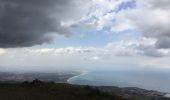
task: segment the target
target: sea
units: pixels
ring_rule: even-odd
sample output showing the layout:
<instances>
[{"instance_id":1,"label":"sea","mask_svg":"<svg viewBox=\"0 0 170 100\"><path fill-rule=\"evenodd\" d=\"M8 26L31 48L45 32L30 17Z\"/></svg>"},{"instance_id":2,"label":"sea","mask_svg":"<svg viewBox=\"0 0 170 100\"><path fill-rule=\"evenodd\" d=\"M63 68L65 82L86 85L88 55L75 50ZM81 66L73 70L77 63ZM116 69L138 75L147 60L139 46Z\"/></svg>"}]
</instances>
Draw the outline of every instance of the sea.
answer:
<instances>
[{"instance_id":1,"label":"sea","mask_svg":"<svg viewBox=\"0 0 170 100\"><path fill-rule=\"evenodd\" d=\"M68 83L73 84L85 85L100 86L110 86L127 87L136 87L145 89L150 90L154 90L170 94L170 70L96 70L94 71L86 71L79 75L73 77L68 80Z\"/></svg>"}]
</instances>

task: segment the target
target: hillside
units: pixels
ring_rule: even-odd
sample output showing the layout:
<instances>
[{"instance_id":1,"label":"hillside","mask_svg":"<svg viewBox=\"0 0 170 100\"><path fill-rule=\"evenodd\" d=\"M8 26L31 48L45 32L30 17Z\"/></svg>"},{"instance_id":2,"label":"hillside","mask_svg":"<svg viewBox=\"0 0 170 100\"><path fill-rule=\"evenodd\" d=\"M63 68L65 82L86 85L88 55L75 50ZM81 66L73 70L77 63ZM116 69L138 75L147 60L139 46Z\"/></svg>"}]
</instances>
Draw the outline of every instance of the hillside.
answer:
<instances>
[{"instance_id":1,"label":"hillside","mask_svg":"<svg viewBox=\"0 0 170 100\"><path fill-rule=\"evenodd\" d=\"M39 80L35 80L31 82L26 81L22 83L0 83L0 100L169 100L169 98L165 98L163 93L155 91L151 91L143 89L132 87L126 88L122 88L111 86L97 86L99 87L93 86L71 85L71 84L64 83L44 82L43 82Z\"/></svg>"},{"instance_id":2,"label":"hillside","mask_svg":"<svg viewBox=\"0 0 170 100\"><path fill-rule=\"evenodd\" d=\"M36 80L32 81L34 82L28 83L30 82L25 82L21 84L18 83L14 84L0 84L0 100L123 100L122 98L114 94L110 94L102 92L101 93L98 89L94 89L88 86L78 86L66 84L60 83L61 84L50 83L46 83Z\"/></svg>"}]
</instances>

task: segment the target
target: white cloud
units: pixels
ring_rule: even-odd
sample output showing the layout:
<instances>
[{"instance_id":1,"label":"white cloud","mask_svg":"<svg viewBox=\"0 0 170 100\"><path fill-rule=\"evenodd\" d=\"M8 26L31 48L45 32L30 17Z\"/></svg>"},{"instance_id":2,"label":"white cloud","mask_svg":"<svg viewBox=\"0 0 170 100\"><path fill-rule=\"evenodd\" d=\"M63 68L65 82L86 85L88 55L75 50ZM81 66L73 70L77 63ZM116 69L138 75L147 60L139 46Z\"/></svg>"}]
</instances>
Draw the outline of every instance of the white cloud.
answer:
<instances>
[{"instance_id":1,"label":"white cloud","mask_svg":"<svg viewBox=\"0 0 170 100\"><path fill-rule=\"evenodd\" d=\"M88 6L90 8L88 14L82 18L79 22L83 22L86 27L86 25L94 28L97 30L106 30L103 28L110 28L111 33L117 33L128 30L134 30L139 32L142 33L143 37L149 38L153 38L157 39L157 41L155 45L157 49L162 48L169 48L170 46L170 27L169 29L170 23L170 19L169 21L170 15L170 8L169 4L170 4L169 0L135 0L136 7L132 8L123 9L118 11L116 11L120 6L123 3L131 1L132 0L91 0Z\"/></svg>"},{"instance_id":2,"label":"white cloud","mask_svg":"<svg viewBox=\"0 0 170 100\"><path fill-rule=\"evenodd\" d=\"M127 18L126 13L127 12L132 10L130 9L124 9L126 10L122 10L115 14L115 22L113 26L112 24L111 32L114 33L118 33L123 31L135 29L136 28L134 24L133 26L133 21Z\"/></svg>"},{"instance_id":3,"label":"white cloud","mask_svg":"<svg viewBox=\"0 0 170 100\"><path fill-rule=\"evenodd\" d=\"M152 43L149 43L150 45L146 44L146 41L150 42L150 40L141 39L141 41L140 42L136 40L130 40L118 42L109 43L105 48L98 48L90 47L86 48L78 47L56 48L23 48L9 49L5 49L5 53L0 55L0 66L3 70L2 66L6 66L3 68L6 68L10 70L22 69L27 70L47 70L45 71L54 70L52 71L59 69L89 69L87 68L93 69L100 68L98 67L105 68L112 68L116 67L117 68L127 66L128 69L128 65L141 65L141 62L144 62L148 60L152 60L159 59L155 57L149 57L145 50L144 49L152 47ZM170 50L165 49L153 50L149 51L153 53L155 52L154 56L158 55L160 60L161 59L166 59L164 58L168 57L163 55L170 55ZM151 62L145 63L145 67L147 65L151 65ZM144 50L138 48L142 45L143 45L143 49ZM147 55L148 57L144 56L142 55ZM162 57L160 57L161 54Z\"/></svg>"},{"instance_id":4,"label":"white cloud","mask_svg":"<svg viewBox=\"0 0 170 100\"><path fill-rule=\"evenodd\" d=\"M156 57L169 56L170 54L170 49L158 49L155 47L156 41L155 39L151 38L136 38L138 39L133 39L123 40L115 42L109 43L107 43L109 44L105 47L111 51L109 52L114 52L115 54L116 55L127 56L142 55Z\"/></svg>"},{"instance_id":5,"label":"white cloud","mask_svg":"<svg viewBox=\"0 0 170 100\"><path fill-rule=\"evenodd\" d=\"M159 48L169 48L170 46L170 40L169 42L170 36L170 32L169 25L170 27L170 22L169 17L170 19L170 13L169 4L170 4L168 0L136 0L136 8L132 9L123 10L118 13L117 14L118 17L115 19L119 21L117 25L120 26L119 24L125 22L125 26L133 27L137 30L142 33L144 37L150 38L154 38L157 39L156 47ZM122 20L122 22L120 21L118 20ZM128 23L126 22L128 21ZM124 17L121 17L122 16ZM127 26L126 24L127 23ZM119 27L118 28L119 30Z\"/></svg>"},{"instance_id":6,"label":"white cloud","mask_svg":"<svg viewBox=\"0 0 170 100\"><path fill-rule=\"evenodd\" d=\"M89 3L88 7L90 8L89 11L89 13L80 20L79 21L79 25L80 23L82 24L93 27L94 28L99 31L104 29L106 27L111 27L113 24L113 20L115 19L116 11L123 2L128 2L133 0L91 0ZM79 26L81 26L80 24Z\"/></svg>"},{"instance_id":7,"label":"white cloud","mask_svg":"<svg viewBox=\"0 0 170 100\"><path fill-rule=\"evenodd\" d=\"M6 52L5 49L0 48L0 54L4 54Z\"/></svg>"},{"instance_id":8,"label":"white cloud","mask_svg":"<svg viewBox=\"0 0 170 100\"><path fill-rule=\"evenodd\" d=\"M100 57L96 56L92 57L91 56L90 60L95 60L93 61L100 60Z\"/></svg>"}]
</instances>

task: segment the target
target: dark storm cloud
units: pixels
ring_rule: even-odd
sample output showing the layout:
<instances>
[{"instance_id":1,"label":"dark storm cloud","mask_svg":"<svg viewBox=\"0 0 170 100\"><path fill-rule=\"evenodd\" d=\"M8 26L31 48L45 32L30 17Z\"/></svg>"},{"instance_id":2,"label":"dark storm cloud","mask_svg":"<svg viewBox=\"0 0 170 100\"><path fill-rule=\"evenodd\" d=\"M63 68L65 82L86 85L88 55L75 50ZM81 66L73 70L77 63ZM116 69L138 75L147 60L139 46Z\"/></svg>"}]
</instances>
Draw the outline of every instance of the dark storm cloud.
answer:
<instances>
[{"instance_id":1,"label":"dark storm cloud","mask_svg":"<svg viewBox=\"0 0 170 100\"><path fill-rule=\"evenodd\" d=\"M0 0L0 47L5 47L3 48L11 47L15 47L30 46L47 42L49 42L54 38L54 34L62 34L67 35L71 34L71 33L68 28L60 26L60 21L68 18L69 16L70 8L71 10L73 6L75 6L73 2L74 0Z\"/></svg>"}]
</instances>

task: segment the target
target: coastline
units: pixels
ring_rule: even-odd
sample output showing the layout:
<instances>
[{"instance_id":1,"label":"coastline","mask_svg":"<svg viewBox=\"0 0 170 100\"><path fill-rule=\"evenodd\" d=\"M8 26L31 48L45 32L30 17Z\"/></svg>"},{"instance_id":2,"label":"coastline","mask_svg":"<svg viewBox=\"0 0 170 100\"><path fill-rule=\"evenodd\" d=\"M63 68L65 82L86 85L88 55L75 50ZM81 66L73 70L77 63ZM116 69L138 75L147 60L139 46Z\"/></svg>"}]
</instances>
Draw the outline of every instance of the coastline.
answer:
<instances>
[{"instance_id":1,"label":"coastline","mask_svg":"<svg viewBox=\"0 0 170 100\"><path fill-rule=\"evenodd\" d=\"M68 78L66 82L69 84L73 84L71 82L71 80L76 78L82 75L84 75L88 73L88 71L83 71L85 72L82 72L78 75L76 75L72 77L69 78L69 80Z\"/></svg>"},{"instance_id":2,"label":"coastline","mask_svg":"<svg viewBox=\"0 0 170 100\"><path fill-rule=\"evenodd\" d=\"M162 92L154 90L145 89L137 87L125 87L111 86L105 86L107 87L111 87L109 88L115 87L119 88L121 90L128 89L126 88L130 89L125 91L132 91L130 90L134 91L134 93L138 92L142 90L142 91L150 93L149 95L153 95L158 96L170 98L170 93L164 92ZM79 74L69 78L70 79L67 79L66 83L71 84L75 84L71 82L73 79L80 77L80 76L85 75L89 72L87 71L83 71L85 72L82 72ZM106 87L104 86L96 86L96 87L100 88L101 87ZM91 86L94 87L95 87L95 86Z\"/></svg>"}]
</instances>

